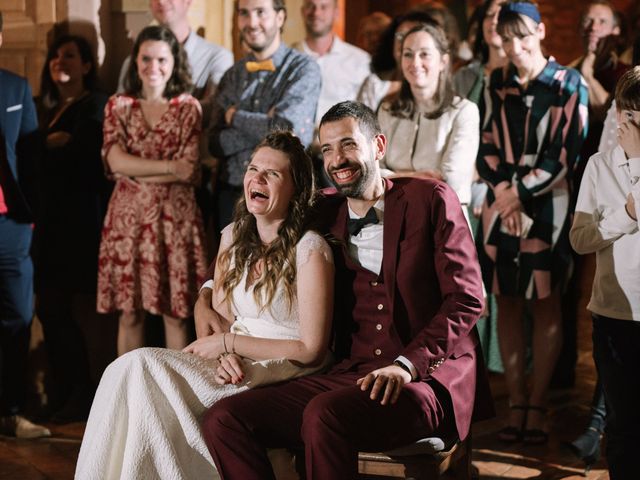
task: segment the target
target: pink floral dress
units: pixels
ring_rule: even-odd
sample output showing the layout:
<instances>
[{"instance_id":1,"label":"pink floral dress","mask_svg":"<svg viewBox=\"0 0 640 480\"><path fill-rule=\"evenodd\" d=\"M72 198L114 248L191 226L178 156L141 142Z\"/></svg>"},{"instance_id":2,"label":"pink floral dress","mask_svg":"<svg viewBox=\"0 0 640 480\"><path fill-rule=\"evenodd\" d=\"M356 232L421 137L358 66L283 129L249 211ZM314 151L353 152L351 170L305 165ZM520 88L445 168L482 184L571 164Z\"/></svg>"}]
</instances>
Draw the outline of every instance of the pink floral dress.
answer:
<instances>
[{"instance_id":1,"label":"pink floral dress","mask_svg":"<svg viewBox=\"0 0 640 480\"><path fill-rule=\"evenodd\" d=\"M103 226L99 257L97 312L145 310L154 314L164 314L179 318L189 317L200 285L206 273L206 258L202 219L195 200L194 183L144 183L128 177L117 177ZM169 107L155 127L151 128L145 120L139 101L131 96L117 95L111 97L105 109L102 157L106 165L106 157L112 145L117 144L126 152L147 159L168 160L187 159L193 162L198 162L198 143L201 126L201 109L198 101L188 94L183 94L170 100Z\"/></svg>"}]
</instances>

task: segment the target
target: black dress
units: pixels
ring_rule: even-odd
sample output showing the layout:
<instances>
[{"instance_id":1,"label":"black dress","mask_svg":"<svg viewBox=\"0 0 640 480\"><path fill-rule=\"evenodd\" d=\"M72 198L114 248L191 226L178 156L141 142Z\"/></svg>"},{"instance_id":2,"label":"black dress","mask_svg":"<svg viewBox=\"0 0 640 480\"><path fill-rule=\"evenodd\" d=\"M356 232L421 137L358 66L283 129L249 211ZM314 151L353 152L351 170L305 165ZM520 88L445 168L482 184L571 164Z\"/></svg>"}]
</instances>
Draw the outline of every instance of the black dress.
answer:
<instances>
[{"instance_id":1,"label":"black dress","mask_svg":"<svg viewBox=\"0 0 640 480\"><path fill-rule=\"evenodd\" d=\"M55 112L44 108L40 100L37 104L43 143L49 134L56 132L65 132L71 135L69 142L60 148L44 148L38 170L39 209L35 224L33 253L36 266L35 284L37 292L55 285L75 292L96 293L97 262L101 228L110 191L110 182L105 177L101 156L103 111L108 97L101 93L88 93L71 104L57 117Z\"/></svg>"},{"instance_id":2,"label":"black dress","mask_svg":"<svg viewBox=\"0 0 640 480\"><path fill-rule=\"evenodd\" d=\"M105 177L101 157L103 111L108 97L100 92L87 93L61 109L47 109L41 99L36 99L42 143L46 144L47 136L58 131L68 133L71 137L65 145L55 148L43 147L37 170L39 206L34 227L33 254L35 271L36 313L42 323L51 376L48 388L51 409L58 412L58 420L62 422L82 419L87 415L95 386L91 379L86 344L79 322L79 316L87 317L95 312L95 295L97 283L97 264L101 228L111 188L110 183Z\"/></svg>"}]
</instances>

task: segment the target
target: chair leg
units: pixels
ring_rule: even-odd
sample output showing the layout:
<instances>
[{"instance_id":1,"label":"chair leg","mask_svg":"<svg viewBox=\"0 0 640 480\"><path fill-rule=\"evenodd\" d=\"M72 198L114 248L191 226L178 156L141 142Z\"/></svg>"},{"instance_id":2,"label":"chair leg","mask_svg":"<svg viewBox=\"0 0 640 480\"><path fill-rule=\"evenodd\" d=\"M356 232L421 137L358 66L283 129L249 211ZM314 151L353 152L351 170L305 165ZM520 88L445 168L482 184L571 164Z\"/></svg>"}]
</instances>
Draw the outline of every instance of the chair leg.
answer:
<instances>
[{"instance_id":1,"label":"chair leg","mask_svg":"<svg viewBox=\"0 0 640 480\"><path fill-rule=\"evenodd\" d=\"M460 447L460 455L455 458L452 463L451 468L454 474L454 478L457 480L473 480L472 451L472 445L471 436L470 432L468 436Z\"/></svg>"}]
</instances>

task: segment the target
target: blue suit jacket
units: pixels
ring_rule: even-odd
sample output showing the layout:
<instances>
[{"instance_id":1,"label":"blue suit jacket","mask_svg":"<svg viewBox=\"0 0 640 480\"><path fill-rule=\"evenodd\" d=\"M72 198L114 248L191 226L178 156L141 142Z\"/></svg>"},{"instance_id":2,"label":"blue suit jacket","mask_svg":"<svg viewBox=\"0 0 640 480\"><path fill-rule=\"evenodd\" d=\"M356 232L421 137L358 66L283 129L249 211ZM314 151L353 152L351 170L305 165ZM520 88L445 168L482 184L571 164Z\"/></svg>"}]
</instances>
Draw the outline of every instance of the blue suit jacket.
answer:
<instances>
[{"instance_id":1,"label":"blue suit jacket","mask_svg":"<svg viewBox=\"0 0 640 480\"><path fill-rule=\"evenodd\" d=\"M9 209L9 216L19 222L31 222L33 218L32 212L35 186L34 181L36 156L39 150L38 126L36 112L30 87L26 79L5 70L0 69L0 138L3 142L5 155L0 156L4 193Z\"/></svg>"}]
</instances>

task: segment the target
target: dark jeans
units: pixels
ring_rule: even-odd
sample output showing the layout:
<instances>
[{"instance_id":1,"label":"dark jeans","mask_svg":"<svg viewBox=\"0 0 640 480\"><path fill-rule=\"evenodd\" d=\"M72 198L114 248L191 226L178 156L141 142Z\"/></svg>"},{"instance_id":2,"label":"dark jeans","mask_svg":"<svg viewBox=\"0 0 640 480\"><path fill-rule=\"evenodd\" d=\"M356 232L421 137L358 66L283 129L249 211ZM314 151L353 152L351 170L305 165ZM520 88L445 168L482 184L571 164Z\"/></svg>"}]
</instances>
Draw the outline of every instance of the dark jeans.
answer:
<instances>
[{"instance_id":1,"label":"dark jeans","mask_svg":"<svg viewBox=\"0 0 640 480\"><path fill-rule=\"evenodd\" d=\"M18 223L4 215L0 215L0 416L18 413L23 406L26 387L26 370L30 329L33 313L33 268L29 252L32 235L31 225Z\"/></svg>"},{"instance_id":2,"label":"dark jeans","mask_svg":"<svg viewBox=\"0 0 640 480\"><path fill-rule=\"evenodd\" d=\"M606 454L609 467L611 480L629 480L638 478L637 453L640 436L640 321L618 320L593 314L593 329L594 359L603 388L606 402L606 424L607 450Z\"/></svg>"},{"instance_id":3,"label":"dark jeans","mask_svg":"<svg viewBox=\"0 0 640 480\"><path fill-rule=\"evenodd\" d=\"M598 377L594 391L591 406L591 414L589 428L595 429L599 432L603 432L606 424L606 408L604 394L601 381Z\"/></svg>"}]
</instances>

